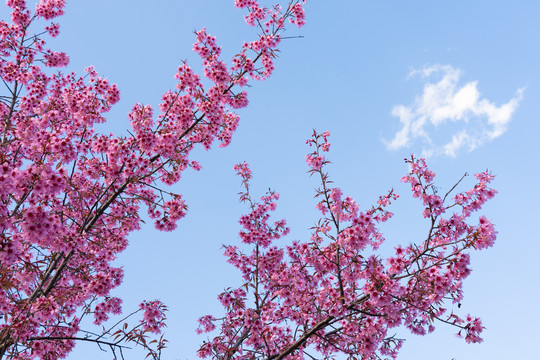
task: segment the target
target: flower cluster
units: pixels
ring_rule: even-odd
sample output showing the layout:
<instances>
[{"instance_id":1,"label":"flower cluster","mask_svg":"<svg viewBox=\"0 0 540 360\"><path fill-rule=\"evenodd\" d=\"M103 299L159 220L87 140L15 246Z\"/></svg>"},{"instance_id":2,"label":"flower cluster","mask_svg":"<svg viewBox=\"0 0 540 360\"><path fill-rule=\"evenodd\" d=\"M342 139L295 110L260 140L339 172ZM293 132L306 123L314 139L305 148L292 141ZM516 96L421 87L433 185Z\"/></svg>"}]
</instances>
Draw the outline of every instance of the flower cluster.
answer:
<instances>
[{"instance_id":1,"label":"flower cluster","mask_svg":"<svg viewBox=\"0 0 540 360\"><path fill-rule=\"evenodd\" d=\"M312 138L307 140L306 142L310 147L314 145L315 147L314 151L306 156L306 160L310 168L310 173L320 171L323 165L330 163L325 160L324 156L319 153L324 152L329 152L330 143L326 140L330 135L328 131L322 134L319 134L314 130ZM322 139L322 142L319 141Z\"/></svg>"},{"instance_id":2,"label":"flower cluster","mask_svg":"<svg viewBox=\"0 0 540 360\"><path fill-rule=\"evenodd\" d=\"M166 320L165 312L167 309L165 305L157 300L152 301L146 301L140 304L139 307L143 312L143 320L140 321L143 326L143 331L147 330L154 333L158 334L161 332L161 328L165 326L165 318Z\"/></svg>"},{"instance_id":3,"label":"flower cluster","mask_svg":"<svg viewBox=\"0 0 540 360\"><path fill-rule=\"evenodd\" d=\"M94 324L98 325L109 319L109 313L116 314L121 314L122 310L121 303L122 305L122 301L120 298L112 297L105 297L105 300L97 305L94 310Z\"/></svg>"}]
</instances>

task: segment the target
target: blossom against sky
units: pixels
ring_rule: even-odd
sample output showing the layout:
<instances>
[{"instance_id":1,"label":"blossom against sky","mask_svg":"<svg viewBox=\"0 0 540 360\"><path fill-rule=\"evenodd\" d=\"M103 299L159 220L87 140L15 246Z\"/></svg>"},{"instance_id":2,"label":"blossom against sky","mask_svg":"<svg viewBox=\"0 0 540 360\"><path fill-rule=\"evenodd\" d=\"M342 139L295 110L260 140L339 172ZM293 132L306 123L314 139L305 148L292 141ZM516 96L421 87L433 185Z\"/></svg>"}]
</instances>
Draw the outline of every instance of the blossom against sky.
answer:
<instances>
[{"instance_id":1,"label":"blossom against sky","mask_svg":"<svg viewBox=\"0 0 540 360\"><path fill-rule=\"evenodd\" d=\"M160 299L169 306L166 334L170 342L164 356L168 359L193 359L203 339L195 333L199 316L220 311L217 295L226 287L238 285L238 273L225 261L222 245L238 242L239 218L248 211L237 201L240 183L233 170L234 164L247 160L253 172L253 190L261 194L270 187L281 194L276 216L286 219L291 231L286 240L305 239L316 218L314 191L317 183L308 177L304 156L310 151L304 143L314 128L331 133L333 163L328 167L334 182L366 209L391 187L402 196L390 208L396 215L383 230L388 240L387 250L424 238L421 210L399 179L408 171L402 159L413 153L432 152L429 163L444 191L465 173L473 174L489 169L496 175L493 186L499 193L485 208L484 214L492 220L499 235L494 247L472 257L472 274L465 282L465 300L457 311L481 316L485 328L483 344L469 345L455 337L454 329L438 324L435 333L422 337L399 333L407 339L399 360L421 360L533 359L537 353L532 337L540 317L538 302L540 282L536 276L540 243L534 227L540 218L537 180L540 176L539 154L540 42L539 2L450 1L365 2L352 0L331 2L312 1L306 5L306 26L283 42L273 78L249 88L249 107L241 112L240 126L228 148L195 152L195 157L202 165L201 172L186 173L175 191L183 194L190 211L174 233L157 233L150 223L130 238L130 246L117 261L125 267L125 281L114 294L124 298L124 312L128 312L144 299ZM197 68L197 57L191 50L195 38L192 31L205 27L223 47L224 59L236 53L251 33L232 0L94 1L68 1L55 46L71 55L69 70L79 73L92 64L100 74L119 86L121 102L112 110L102 131L126 134L130 124L126 115L136 102L157 106L161 93L175 86L174 72L183 60ZM92 344L81 344L70 359L98 359L111 357ZM145 358L134 350L125 358ZM0 18L8 17L4 7L0 7Z\"/></svg>"}]
</instances>

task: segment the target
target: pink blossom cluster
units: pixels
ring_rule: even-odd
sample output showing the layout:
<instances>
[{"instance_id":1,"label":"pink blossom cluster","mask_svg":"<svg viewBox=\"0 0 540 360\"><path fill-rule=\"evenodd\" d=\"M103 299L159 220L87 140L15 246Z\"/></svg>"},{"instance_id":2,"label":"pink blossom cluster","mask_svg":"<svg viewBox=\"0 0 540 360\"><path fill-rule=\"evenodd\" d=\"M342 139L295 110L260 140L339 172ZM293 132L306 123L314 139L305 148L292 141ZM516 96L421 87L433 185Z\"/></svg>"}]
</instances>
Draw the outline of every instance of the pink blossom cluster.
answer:
<instances>
[{"instance_id":1,"label":"pink blossom cluster","mask_svg":"<svg viewBox=\"0 0 540 360\"><path fill-rule=\"evenodd\" d=\"M95 306L94 313L94 323L98 325L109 319L109 313L116 314L121 314L122 310L121 303L122 305L122 299L115 297L105 297L104 301L101 302Z\"/></svg>"},{"instance_id":2,"label":"pink blossom cluster","mask_svg":"<svg viewBox=\"0 0 540 360\"><path fill-rule=\"evenodd\" d=\"M398 196L392 191L380 197L375 206L362 211L355 201L333 185L325 171L326 159L319 164L313 161L329 150L328 133L315 133L307 143L314 149L307 157L309 173L320 178L320 186L316 193L317 207L321 214L308 241L295 241L289 246L277 245L276 241L288 233L284 220L270 222L270 213L276 209L277 194L270 192L258 201L253 200L249 191L249 181L252 175L246 163L235 167L245 188L240 197L249 204L250 212L240 218L242 247L231 245L225 246L225 255L230 263L242 272L244 283L237 288L229 288L217 297L226 310L223 317L208 315L200 319L198 332L213 335L200 348L198 355L203 358L236 359L298 359L323 357L328 359L342 353L352 359L369 359L396 358L404 340L395 336L395 327L407 328L414 334L423 335L433 331L437 322L455 326L467 342L480 342L483 327L480 319L470 316L460 317L451 305L462 301L462 282L470 273L470 251L492 246L496 233L488 219L482 216L477 226L467 222L470 213L466 208L474 202L491 198L496 192L487 186L493 177L485 173L477 176L478 183L471 190L449 197L459 183L442 197L437 195L433 181L435 176L422 159L409 158L410 172L403 180L410 183L413 196L419 198L427 210L423 213L430 219L428 238L405 246L397 245L394 256L386 258L374 252L385 240L377 226L392 217L387 208ZM442 215L453 211L449 218Z\"/></svg>"},{"instance_id":3,"label":"pink blossom cluster","mask_svg":"<svg viewBox=\"0 0 540 360\"><path fill-rule=\"evenodd\" d=\"M307 140L306 143L310 146L316 145L314 151L306 156L306 160L310 168L310 173L316 172L320 170L322 166L329 163L319 152L328 152L329 150L330 144L327 140L329 133L328 131L322 134L319 134L314 131L313 138ZM319 145L318 141L322 139L322 143Z\"/></svg>"},{"instance_id":4,"label":"pink blossom cluster","mask_svg":"<svg viewBox=\"0 0 540 360\"><path fill-rule=\"evenodd\" d=\"M165 314L166 308L164 304L157 300L152 301L146 301L140 304L140 309L144 311L143 320L140 321L143 325L143 329L144 331L148 330L149 331L157 334L161 333L161 328L165 326L165 321L166 317Z\"/></svg>"},{"instance_id":5,"label":"pink blossom cluster","mask_svg":"<svg viewBox=\"0 0 540 360\"><path fill-rule=\"evenodd\" d=\"M111 314L120 313L120 300L109 296L111 290L122 283L123 271L112 263L128 244L128 235L141 226L141 211L146 210L158 230L171 231L186 214L188 208L181 195L162 190L162 186L177 183L186 168L200 169L199 163L190 158L191 151L198 146L208 149L217 141L222 146L228 146L240 119L232 110L248 106L247 91L236 89L246 85L252 79L261 79L270 75L280 36L287 19L300 18L302 1L291 1L284 10L277 6L269 10L254 3L246 4L249 16L255 16L261 22L256 40L245 45L229 65L220 57L221 51L215 38L203 30L197 32L194 50L201 56L204 80L186 62L180 65L176 73L177 87L163 94L158 108L139 104L134 105L128 116L132 126L132 135L127 137L98 133L93 126L105 122L107 112L121 99L118 87L89 67L83 76L46 69L64 67L70 62L67 54L47 47L46 38L58 36L60 29L56 19L64 12L65 0L39 0L32 10L24 0L6 0L11 12L11 21L0 21L0 75L8 91L0 98L0 115L4 121L0 135L0 314L5 321L0 327L0 353L11 358L64 358L71 350L78 333L80 319L93 312L96 323L102 323ZM118 334L124 339L147 345L144 332L159 333L164 325L164 306L158 302L146 302L140 305L143 312L142 333L136 326L129 334L125 328ZM102 336L112 333L105 330L93 340L104 341ZM162 338L157 346L165 346Z\"/></svg>"},{"instance_id":6,"label":"pink blossom cluster","mask_svg":"<svg viewBox=\"0 0 540 360\"><path fill-rule=\"evenodd\" d=\"M235 0L236 6L240 8L247 8L249 12L245 19L246 23L252 26L257 26L261 32L258 40L244 43L243 51L234 57L232 70L237 72L233 77L235 84L243 86L247 83L246 74L249 74L252 79L263 80L269 77L272 73L274 69L274 58L278 56L276 49L281 41L280 33L283 28L286 21L295 24L299 27L305 24L305 13L303 9L306 0L301 0L291 1L285 10L278 4L271 8L261 6L257 0ZM256 63L260 59L262 66L257 68Z\"/></svg>"},{"instance_id":7,"label":"pink blossom cluster","mask_svg":"<svg viewBox=\"0 0 540 360\"><path fill-rule=\"evenodd\" d=\"M49 20L57 17L63 15L64 12L63 9L65 5L65 0L40 0L36 7L36 14L46 20Z\"/></svg>"}]
</instances>

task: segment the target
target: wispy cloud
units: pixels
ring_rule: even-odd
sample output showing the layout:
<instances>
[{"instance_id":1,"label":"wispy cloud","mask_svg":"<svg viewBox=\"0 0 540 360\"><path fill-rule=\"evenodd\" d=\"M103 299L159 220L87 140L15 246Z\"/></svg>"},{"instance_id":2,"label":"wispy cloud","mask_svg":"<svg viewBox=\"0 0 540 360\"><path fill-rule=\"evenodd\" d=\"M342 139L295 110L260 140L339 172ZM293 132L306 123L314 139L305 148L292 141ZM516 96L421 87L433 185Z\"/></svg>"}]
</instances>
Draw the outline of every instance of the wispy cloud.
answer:
<instances>
[{"instance_id":1,"label":"wispy cloud","mask_svg":"<svg viewBox=\"0 0 540 360\"><path fill-rule=\"evenodd\" d=\"M471 151L484 143L500 136L507 130L507 126L522 97L523 89L518 89L515 96L506 103L499 106L482 97L477 87L477 81L468 82L464 85L459 85L461 71L448 65L434 65L410 72L409 77L420 76L425 82L422 94L415 99L413 103L407 106L397 105L392 110L392 115L399 118L402 128L395 134L393 139L385 142L388 149L397 149L408 146L417 141L421 141L423 145L423 156L443 154L454 158L463 147ZM434 134L444 134L442 139L432 140ZM438 83L432 80L438 78Z\"/></svg>"}]
</instances>

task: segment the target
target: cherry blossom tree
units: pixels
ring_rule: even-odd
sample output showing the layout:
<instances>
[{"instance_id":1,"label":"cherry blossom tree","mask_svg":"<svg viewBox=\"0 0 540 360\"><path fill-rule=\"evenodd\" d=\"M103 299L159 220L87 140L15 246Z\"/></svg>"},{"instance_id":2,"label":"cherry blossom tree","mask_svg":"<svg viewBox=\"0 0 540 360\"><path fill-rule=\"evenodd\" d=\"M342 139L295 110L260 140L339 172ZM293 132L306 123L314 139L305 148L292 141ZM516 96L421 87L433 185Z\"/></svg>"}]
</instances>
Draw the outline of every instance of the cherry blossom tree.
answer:
<instances>
[{"instance_id":1,"label":"cherry blossom tree","mask_svg":"<svg viewBox=\"0 0 540 360\"><path fill-rule=\"evenodd\" d=\"M63 14L64 0L41 0L29 7L25 0L7 0L12 21L0 21L0 74L5 87L0 99L1 129L0 150L0 359L55 359L67 357L79 340L110 348L115 358L123 358L123 349L130 344L141 345L152 359L159 359L167 341L162 335L167 307L158 300L145 300L135 311L123 313L121 299L109 293L122 283L123 270L111 264L127 246L129 233L140 228L142 210L146 210L158 230L173 231L188 209L181 195L163 189L179 181L183 170L201 168L189 155L198 145L209 150L214 142L227 147L240 119L234 110L248 105L246 86L252 80L263 80L271 76L285 24L304 25L304 0L290 0L286 6L263 7L255 0L235 0L235 5L247 11L246 22L259 30L256 39L245 43L229 64L222 60L216 39L204 30L197 31L194 49L202 60L203 76L198 76L186 62L176 70L177 87L163 94L158 110L137 103L128 114L132 127L132 136L122 137L98 133L93 126L106 121L105 115L119 99L119 90L90 66L82 76L57 70L69 64L68 54L47 48L46 38L59 36L57 18ZM478 183L470 190L452 195L461 180L442 197L434 191L434 175L422 159L407 158L411 173L403 178L424 207L424 217L430 221L425 241L396 247L395 255L385 258L376 250L385 240L377 226L392 217L387 207L398 196L392 191L381 197L375 206L364 211L329 180L324 153L329 151L328 133L315 133L308 143L314 150L306 157L310 174L320 179L317 208L321 214L308 241L296 241L285 247L274 244L289 231L284 220L269 222L279 194L270 191L257 201L250 192L251 173L246 163L236 167L245 187L240 199L248 204L251 212L240 219L242 246L229 245L224 252L229 262L242 272L244 285L218 295L225 309L224 317L202 316L199 331L210 336L198 351L198 356L222 359L297 359L319 354L328 359L338 353L365 359L396 357L403 340L388 331L402 325L416 335L431 332L438 321L456 327L467 342L481 342L482 325L478 317L460 317L451 311L448 304L461 302L463 280L470 274L469 251L492 246L496 233L490 221L480 215L478 224L470 225L473 213L496 193L488 187L493 176L486 172L476 175ZM99 330L84 328L88 317Z\"/></svg>"},{"instance_id":2,"label":"cherry blossom tree","mask_svg":"<svg viewBox=\"0 0 540 360\"><path fill-rule=\"evenodd\" d=\"M227 147L240 119L232 110L248 105L246 87L250 80L264 80L272 74L277 50L286 24L291 23L299 27L304 24L303 0L292 0L285 6L262 7L256 0L236 0L234 5L247 11L246 22L260 31L254 40L245 43L229 65L220 57L221 49L214 38L204 30L197 31L194 49L202 60L204 77L197 75L187 63L180 64L176 72L177 88L164 93L157 112L151 106L136 104L129 113L133 135L125 137L97 133L93 125L106 122L105 115L119 99L119 89L90 66L82 76L57 70L69 64L68 54L47 48L46 38L59 36L60 26L55 20L63 14L64 0L41 0L30 7L25 0L6 0L11 12L11 21L0 21L0 73L4 86L0 101L1 128L0 147L0 359L64 359L79 341L91 341L111 348L115 358L123 357L122 350L127 342L144 346L151 358L158 359L167 341L160 335L164 324L166 306L158 301L144 301L137 310L110 326L93 333L82 327L83 318L91 317L95 325L102 325L112 315L122 315L122 299L110 296L110 290L122 284L123 270L111 264L118 254L127 247L129 234L141 226L141 209L146 209L158 230L172 231L188 209L181 195L165 191L163 186L177 183L186 168L199 170L199 164L190 158L190 151L198 146L209 149L214 142ZM141 319L135 323L125 320L136 313L142 313Z\"/></svg>"},{"instance_id":3,"label":"cherry blossom tree","mask_svg":"<svg viewBox=\"0 0 540 360\"><path fill-rule=\"evenodd\" d=\"M225 247L225 256L243 275L243 284L237 288L229 288L218 296L226 311L223 317L208 315L200 318L199 333L216 333L214 337L205 342L198 351L199 357L219 359L276 359L333 358L337 354L345 354L351 359L369 359L396 358L403 341L389 330L400 326L408 328L413 334L424 335L433 331L437 322L455 326L468 343L480 342L483 327L480 319L472 316L460 317L448 308L454 304L461 305L463 280L471 273L469 251L483 249L493 245L496 233L490 221L481 215L476 225L470 225L472 214L497 193L488 186L494 177L487 172L476 174L477 183L472 189L452 195L465 176L441 197L433 183L435 174L428 169L424 160L412 157L405 160L410 165L410 173L401 180L410 184L413 196L421 201L424 208L423 215L429 223L425 240L405 246L398 245L393 256L385 258L376 251L385 240L377 226L393 216L386 207L399 196L392 191L381 197L373 207L362 211L355 201L332 184L325 169L329 162L322 154L329 151L328 132L321 134L315 132L307 143L315 149L306 157L310 174L318 178L320 185L316 193L320 215L308 241L296 241L285 247L275 245L275 241L286 235L289 231L284 220L270 222L271 212L276 209L278 194L270 191L258 200L251 195L249 184L252 174L246 163L235 166L245 188L240 199L248 204L250 212L240 218L242 246L229 245Z\"/></svg>"}]
</instances>

